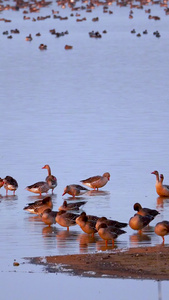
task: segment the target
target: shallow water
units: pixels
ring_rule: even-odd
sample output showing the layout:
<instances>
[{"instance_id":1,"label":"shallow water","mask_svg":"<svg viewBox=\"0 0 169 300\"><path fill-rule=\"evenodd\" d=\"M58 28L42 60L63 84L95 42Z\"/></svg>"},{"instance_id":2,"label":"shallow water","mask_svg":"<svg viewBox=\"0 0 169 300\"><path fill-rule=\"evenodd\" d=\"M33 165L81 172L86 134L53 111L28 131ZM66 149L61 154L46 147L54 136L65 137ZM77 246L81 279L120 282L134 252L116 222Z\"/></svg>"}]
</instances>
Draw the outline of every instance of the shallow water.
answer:
<instances>
[{"instance_id":1,"label":"shallow water","mask_svg":"<svg viewBox=\"0 0 169 300\"><path fill-rule=\"evenodd\" d=\"M66 195L62 197L63 189L67 184L78 183L82 179L108 171L112 175L109 183L97 194L91 192L80 198L87 201L84 210L89 214L109 217L126 223L134 213L133 204L139 201L144 207L157 208L160 213L141 237L129 228L126 233L117 239L114 247L121 248L140 246L153 246L161 243L161 239L154 234L154 227L157 222L169 217L169 200L157 197L155 189L155 176L149 174L156 169L165 176L165 183L169 182L168 167L168 156L169 142L168 137L169 123L168 82L169 78L167 61L169 60L168 45L168 27L169 17L165 16L164 9L156 5L150 6L152 10L151 14L161 16L161 21L150 20L143 10L135 9L132 21L128 18L130 7L117 7L115 3L110 7L114 14L103 14L101 7L94 9L92 13L81 12L81 17L87 16L87 21L78 23L75 16L70 18L70 8L59 9L61 16L69 16L67 22L51 18L41 21L23 20L23 12L1 11L2 17L12 19L11 23L1 22L1 32L18 28L21 34L15 35L10 41L5 35L0 34L1 46L0 50L1 58L0 82L1 100L1 128L0 132L1 148L1 178L10 175L17 179L19 186L15 196L5 197L4 188L0 190L1 197L0 202L1 213L0 224L1 231L0 240L1 271L5 272L13 270L13 259L19 260L24 257L33 256L79 253L85 253L106 250L104 242L97 236L93 239L84 234L77 226L71 228L69 233L57 225L48 229L39 218L23 211L23 207L29 202L34 201L39 198L26 191L25 187L37 181L44 180L47 174L41 167L48 163L59 182L53 197L55 211L61 205L64 199L71 200ZM89 39L88 31L94 30L102 32L105 28L108 34L102 34L102 39ZM31 14L31 18L51 14L51 8L58 9L57 3L43 10L38 14ZM48 32L53 27L59 32L68 30L69 34L57 39ZM143 35L139 38L129 32L134 28L139 32L148 29L148 35ZM38 50L40 43L47 44L47 51ZM26 42L25 37L30 33L34 36L32 42ZM65 43L73 45L73 49L69 51L64 50ZM156 29L160 32L161 38L157 39L153 34ZM99 15L99 22L91 22L92 18ZM35 37L36 32L41 32L41 37ZM169 239L166 236L166 247L169 243ZM113 249L110 243L108 250Z\"/></svg>"}]
</instances>

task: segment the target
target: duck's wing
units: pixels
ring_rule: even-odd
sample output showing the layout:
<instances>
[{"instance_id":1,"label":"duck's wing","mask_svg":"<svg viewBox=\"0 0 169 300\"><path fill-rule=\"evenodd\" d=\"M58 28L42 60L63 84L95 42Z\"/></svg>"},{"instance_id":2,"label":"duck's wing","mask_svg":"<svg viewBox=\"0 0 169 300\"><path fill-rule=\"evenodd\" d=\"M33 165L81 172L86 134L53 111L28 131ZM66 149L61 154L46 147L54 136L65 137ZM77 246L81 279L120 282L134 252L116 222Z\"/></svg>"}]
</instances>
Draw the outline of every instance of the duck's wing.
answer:
<instances>
[{"instance_id":1,"label":"duck's wing","mask_svg":"<svg viewBox=\"0 0 169 300\"><path fill-rule=\"evenodd\" d=\"M83 190L88 191L88 189L80 185L74 184L71 185L71 186L79 190ZM81 180L81 182L82 182L82 181Z\"/></svg>"},{"instance_id":2,"label":"duck's wing","mask_svg":"<svg viewBox=\"0 0 169 300\"><path fill-rule=\"evenodd\" d=\"M39 181L41 182L37 182L29 186L26 187L30 189L33 188L38 188L47 183L43 181Z\"/></svg>"},{"instance_id":3,"label":"duck's wing","mask_svg":"<svg viewBox=\"0 0 169 300\"><path fill-rule=\"evenodd\" d=\"M86 183L92 183L97 181L102 177L99 175L91 177L90 177L84 180L82 180L79 182Z\"/></svg>"}]
</instances>

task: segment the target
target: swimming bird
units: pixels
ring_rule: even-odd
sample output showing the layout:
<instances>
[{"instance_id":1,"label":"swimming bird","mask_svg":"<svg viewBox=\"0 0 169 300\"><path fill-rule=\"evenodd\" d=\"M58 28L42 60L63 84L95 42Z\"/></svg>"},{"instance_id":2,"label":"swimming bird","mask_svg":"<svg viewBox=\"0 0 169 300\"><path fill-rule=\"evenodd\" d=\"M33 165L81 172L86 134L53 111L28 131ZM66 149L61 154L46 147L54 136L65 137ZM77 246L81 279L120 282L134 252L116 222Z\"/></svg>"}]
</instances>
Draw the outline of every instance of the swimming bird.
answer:
<instances>
[{"instance_id":1,"label":"swimming bird","mask_svg":"<svg viewBox=\"0 0 169 300\"><path fill-rule=\"evenodd\" d=\"M96 223L96 229L98 230L99 225L102 223L104 223L108 226L110 226L118 228L122 228L127 226L128 225L127 223L119 222L115 220L107 219L106 217L102 217L98 219Z\"/></svg>"},{"instance_id":2,"label":"swimming bird","mask_svg":"<svg viewBox=\"0 0 169 300\"><path fill-rule=\"evenodd\" d=\"M162 237L163 241L162 245L163 244L164 244L165 241L164 236L169 234L169 221L163 220L165 221L159 222L157 223L154 229L155 233L160 236Z\"/></svg>"},{"instance_id":3,"label":"swimming bird","mask_svg":"<svg viewBox=\"0 0 169 300\"><path fill-rule=\"evenodd\" d=\"M76 218L80 215L72 213L63 211L62 210L58 212L55 219L58 224L63 227L67 227L68 232L69 231L69 227L72 226L76 225Z\"/></svg>"},{"instance_id":4,"label":"swimming bird","mask_svg":"<svg viewBox=\"0 0 169 300\"><path fill-rule=\"evenodd\" d=\"M143 228L147 226L154 218L154 217L149 215L145 216L143 216L139 214L135 214L134 216L130 218L129 222L129 226L134 230L138 230L139 232L140 233L141 233Z\"/></svg>"},{"instance_id":5,"label":"swimming bird","mask_svg":"<svg viewBox=\"0 0 169 300\"><path fill-rule=\"evenodd\" d=\"M28 203L27 206L26 206L22 209L25 210L31 213L35 214L39 214L44 213L42 212L49 208L51 209L53 208L53 204L52 199L50 196L48 196L41 200L38 200L32 203Z\"/></svg>"},{"instance_id":6,"label":"swimming bird","mask_svg":"<svg viewBox=\"0 0 169 300\"><path fill-rule=\"evenodd\" d=\"M94 219L93 216L87 216L85 212L84 211L81 215L76 218L76 222L84 232L88 234L92 234L93 237L94 235L97 231L95 227L96 223L95 217Z\"/></svg>"},{"instance_id":7,"label":"swimming bird","mask_svg":"<svg viewBox=\"0 0 169 300\"><path fill-rule=\"evenodd\" d=\"M52 195L53 193L54 188L57 186L57 180L55 176L51 174L51 169L49 165L44 165L46 166L42 167L42 169L47 169L48 173L48 175L45 180L46 180L46 181L48 184L50 188L51 190L52 188Z\"/></svg>"},{"instance_id":8,"label":"swimming bird","mask_svg":"<svg viewBox=\"0 0 169 300\"><path fill-rule=\"evenodd\" d=\"M8 190L13 191L13 195L15 195L15 192L18 187L18 183L17 182L14 178L10 176L7 176L3 179L4 187L6 190L6 197L8 194Z\"/></svg>"},{"instance_id":9,"label":"swimming bird","mask_svg":"<svg viewBox=\"0 0 169 300\"><path fill-rule=\"evenodd\" d=\"M66 211L69 210L79 210L79 209L82 205L86 204L86 201L84 201L73 203L67 203L66 199L60 207L59 206L59 211L62 210Z\"/></svg>"},{"instance_id":10,"label":"swimming bird","mask_svg":"<svg viewBox=\"0 0 169 300\"><path fill-rule=\"evenodd\" d=\"M163 185L163 181L164 177L162 173L161 175L163 176L160 177L160 181L159 179L159 175L158 171L154 171L150 174L152 174L156 175L156 183L155 185L157 194L160 196L162 196L169 197L169 185Z\"/></svg>"},{"instance_id":11,"label":"swimming bird","mask_svg":"<svg viewBox=\"0 0 169 300\"><path fill-rule=\"evenodd\" d=\"M104 223L101 223L98 227L98 233L101 238L105 240L106 244L107 247L108 241L108 240L112 240L112 244L114 247L114 240L120 235L125 233L127 232L118 228L112 227L111 227Z\"/></svg>"},{"instance_id":12,"label":"swimming bird","mask_svg":"<svg viewBox=\"0 0 169 300\"><path fill-rule=\"evenodd\" d=\"M46 225L51 226L52 224L56 224L56 220L55 219L57 215L58 212L57 211L53 211L49 208L47 209L45 209L41 215L42 219L42 220Z\"/></svg>"},{"instance_id":13,"label":"swimming bird","mask_svg":"<svg viewBox=\"0 0 169 300\"><path fill-rule=\"evenodd\" d=\"M42 193L47 193L50 188L50 187L47 182L43 181L39 181L41 182L37 182L31 185L26 187L26 191L27 190L34 193L39 194L40 194L40 197Z\"/></svg>"},{"instance_id":14,"label":"swimming bird","mask_svg":"<svg viewBox=\"0 0 169 300\"><path fill-rule=\"evenodd\" d=\"M97 189L97 190L102 187L105 186L110 179L110 173L107 172L102 175L103 176L98 175L96 176L90 177L84 180L81 180L82 184L83 184L89 187L95 189L93 190Z\"/></svg>"},{"instance_id":15,"label":"swimming bird","mask_svg":"<svg viewBox=\"0 0 169 300\"><path fill-rule=\"evenodd\" d=\"M66 193L73 196L74 197L79 196L87 192L89 190L84 187L80 185L74 184L70 184L72 185L67 185L64 189L64 191L62 195L63 197Z\"/></svg>"},{"instance_id":16,"label":"swimming bird","mask_svg":"<svg viewBox=\"0 0 169 300\"><path fill-rule=\"evenodd\" d=\"M150 216L156 217L159 213L157 210L148 208L142 208L141 204L139 203L135 203L133 207L134 210L138 212L136 213L139 214L143 216L152 215Z\"/></svg>"}]
</instances>

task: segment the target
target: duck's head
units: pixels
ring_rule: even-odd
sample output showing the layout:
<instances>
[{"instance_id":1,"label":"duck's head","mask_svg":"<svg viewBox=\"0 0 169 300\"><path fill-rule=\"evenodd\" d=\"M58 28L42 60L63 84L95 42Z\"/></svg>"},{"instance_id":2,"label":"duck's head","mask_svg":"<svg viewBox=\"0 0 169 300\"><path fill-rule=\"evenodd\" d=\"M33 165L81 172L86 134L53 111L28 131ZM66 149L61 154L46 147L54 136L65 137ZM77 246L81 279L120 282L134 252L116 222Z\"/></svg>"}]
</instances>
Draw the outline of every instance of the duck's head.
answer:
<instances>
[{"instance_id":1,"label":"duck's head","mask_svg":"<svg viewBox=\"0 0 169 300\"><path fill-rule=\"evenodd\" d=\"M140 211L138 210L142 209L142 207L139 203L135 203L133 207L133 209L136 211Z\"/></svg>"},{"instance_id":2,"label":"duck's head","mask_svg":"<svg viewBox=\"0 0 169 300\"><path fill-rule=\"evenodd\" d=\"M156 170L152 172L151 173L151 174L158 175L159 175L158 171Z\"/></svg>"},{"instance_id":3,"label":"duck's head","mask_svg":"<svg viewBox=\"0 0 169 300\"><path fill-rule=\"evenodd\" d=\"M67 185L64 189L64 191L62 195L63 196L67 193L69 192L69 186Z\"/></svg>"},{"instance_id":4,"label":"duck's head","mask_svg":"<svg viewBox=\"0 0 169 300\"><path fill-rule=\"evenodd\" d=\"M106 177L109 181L110 179L110 174L111 173L107 172L103 174L103 177Z\"/></svg>"},{"instance_id":5,"label":"duck's head","mask_svg":"<svg viewBox=\"0 0 169 300\"><path fill-rule=\"evenodd\" d=\"M43 165L45 166L41 168L43 169L49 169L49 165L45 164L47 165Z\"/></svg>"}]
</instances>

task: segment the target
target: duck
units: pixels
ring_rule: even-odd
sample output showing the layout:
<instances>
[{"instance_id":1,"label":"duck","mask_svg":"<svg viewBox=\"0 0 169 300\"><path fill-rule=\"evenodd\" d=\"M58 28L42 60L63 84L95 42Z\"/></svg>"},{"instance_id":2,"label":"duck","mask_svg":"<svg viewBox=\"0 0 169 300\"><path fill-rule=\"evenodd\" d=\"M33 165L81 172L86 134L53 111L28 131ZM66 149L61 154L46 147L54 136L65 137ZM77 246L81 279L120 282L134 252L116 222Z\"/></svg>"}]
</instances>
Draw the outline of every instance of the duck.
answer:
<instances>
[{"instance_id":1,"label":"duck","mask_svg":"<svg viewBox=\"0 0 169 300\"><path fill-rule=\"evenodd\" d=\"M63 210L62 210L58 212L55 219L58 224L63 227L67 227L67 231L69 231L69 227L71 226L75 226L76 224L76 218L80 215L69 212L67 212Z\"/></svg>"},{"instance_id":2,"label":"duck","mask_svg":"<svg viewBox=\"0 0 169 300\"><path fill-rule=\"evenodd\" d=\"M52 210L53 206L52 198L49 196L48 196L41 200L38 200L32 203L28 203L27 206L26 206L22 209L25 210L31 213L36 214L42 214L43 212L44 211L49 208Z\"/></svg>"},{"instance_id":3,"label":"duck","mask_svg":"<svg viewBox=\"0 0 169 300\"><path fill-rule=\"evenodd\" d=\"M154 230L157 235L161 236L163 240L162 244L164 244L165 240L164 236L169 234L169 221L163 220L165 221L158 222L155 227Z\"/></svg>"},{"instance_id":4,"label":"duck","mask_svg":"<svg viewBox=\"0 0 169 300\"><path fill-rule=\"evenodd\" d=\"M26 36L25 40L28 41L32 41L32 39L33 39L31 34L27 35L29 36Z\"/></svg>"},{"instance_id":5,"label":"duck","mask_svg":"<svg viewBox=\"0 0 169 300\"><path fill-rule=\"evenodd\" d=\"M111 227L104 223L101 223L98 227L98 233L100 237L104 240L105 240L106 246L107 246L109 240L112 240L112 244L114 247L114 240L120 235L125 233L127 232L118 228L112 227Z\"/></svg>"},{"instance_id":6,"label":"duck","mask_svg":"<svg viewBox=\"0 0 169 300\"><path fill-rule=\"evenodd\" d=\"M56 224L56 217L58 212L57 211L53 211L49 208L48 208L46 209L45 209L41 215L42 219L43 222L50 227L51 225Z\"/></svg>"},{"instance_id":7,"label":"duck","mask_svg":"<svg viewBox=\"0 0 169 300\"><path fill-rule=\"evenodd\" d=\"M52 195L53 193L54 188L57 186L57 180L55 176L51 174L51 169L49 165L47 164L43 167L41 168L43 169L47 169L48 173L48 176L45 178L47 179L45 179L48 184L50 188L51 190L52 188Z\"/></svg>"},{"instance_id":8,"label":"duck","mask_svg":"<svg viewBox=\"0 0 169 300\"><path fill-rule=\"evenodd\" d=\"M108 226L117 227L115 228L120 228L127 227L128 224L127 223L119 222L115 220L111 220L106 218L107 217L102 217L98 219L96 223L96 229L98 230L99 225L102 223L104 223Z\"/></svg>"},{"instance_id":9,"label":"duck","mask_svg":"<svg viewBox=\"0 0 169 300\"><path fill-rule=\"evenodd\" d=\"M103 176L98 175L96 176L90 177L84 180L81 180L82 184L83 184L89 187L95 189L93 190L97 189L97 190L102 187L105 186L110 179L110 174L111 173L107 172L102 175Z\"/></svg>"},{"instance_id":10,"label":"duck","mask_svg":"<svg viewBox=\"0 0 169 300\"><path fill-rule=\"evenodd\" d=\"M155 185L157 194L160 196L162 196L169 197L169 185L163 185L163 181L164 177L162 173L161 175L163 176L159 179L159 172L155 170L156 171L151 172L153 173L150 173L156 175L156 183Z\"/></svg>"},{"instance_id":11,"label":"duck","mask_svg":"<svg viewBox=\"0 0 169 300\"><path fill-rule=\"evenodd\" d=\"M2 178L0 178L0 189L4 184L4 182Z\"/></svg>"},{"instance_id":12,"label":"duck","mask_svg":"<svg viewBox=\"0 0 169 300\"><path fill-rule=\"evenodd\" d=\"M89 190L84 187L80 185L74 184L70 184L72 185L67 185L64 189L64 191L62 195L63 197L66 193L68 194L72 196L73 196L74 199L77 195L78 196L82 195L88 191Z\"/></svg>"},{"instance_id":13,"label":"duck","mask_svg":"<svg viewBox=\"0 0 169 300\"><path fill-rule=\"evenodd\" d=\"M84 201L73 203L67 203L67 201L65 200L62 205L58 208L59 212L61 210L67 211L68 210L79 210L79 208L83 205L87 203L88 202Z\"/></svg>"},{"instance_id":14,"label":"duck","mask_svg":"<svg viewBox=\"0 0 169 300\"><path fill-rule=\"evenodd\" d=\"M134 216L130 218L129 222L129 226L134 230L137 230L140 234L142 233L142 229L148 225L154 218L153 216L149 215L143 216L139 214L135 214Z\"/></svg>"},{"instance_id":15,"label":"duck","mask_svg":"<svg viewBox=\"0 0 169 300\"><path fill-rule=\"evenodd\" d=\"M142 208L141 204L139 203L135 203L133 207L134 210L138 212L136 213L139 214L143 216L151 215L152 216L155 218L158 214L160 214L157 210L148 208Z\"/></svg>"},{"instance_id":16,"label":"duck","mask_svg":"<svg viewBox=\"0 0 169 300\"><path fill-rule=\"evenodd\" d=\"M41 182L37 182L31 185L26 187L26 191L27 190L34 193L39 194L40 194L40 197L42 193L47 193L50 188L50 187L46 181L39 181Z\"/></svg>"},{"instance_id":17,"label":"duck","mask_svg":"<svg viewBox=\"0 0 169 300\"><path fill-rule=\"evenodd\" d=\"M93 218L89 216L88 217L84 211L81 215L76 218L76 222L84 232L88 234L92 234L93 237L94 235L97 231L95 227L96 225L96 220Z\"/></svg>"},{"instance_id":18,"label":"duck","mask_svg":"<svg viewBox=\"0 0 169 300\"><path fill-rule=\"evenodd\" d=\"M14 178L10 176L6 176L3 180L3 184L5 189L6 189L6 197L8 194L8 190L13 191L13 195L15 195L15 191L16 191L18 187L18 183L17 182Z\"/></svg>"}]
</instances>

